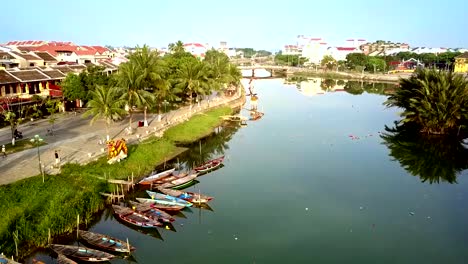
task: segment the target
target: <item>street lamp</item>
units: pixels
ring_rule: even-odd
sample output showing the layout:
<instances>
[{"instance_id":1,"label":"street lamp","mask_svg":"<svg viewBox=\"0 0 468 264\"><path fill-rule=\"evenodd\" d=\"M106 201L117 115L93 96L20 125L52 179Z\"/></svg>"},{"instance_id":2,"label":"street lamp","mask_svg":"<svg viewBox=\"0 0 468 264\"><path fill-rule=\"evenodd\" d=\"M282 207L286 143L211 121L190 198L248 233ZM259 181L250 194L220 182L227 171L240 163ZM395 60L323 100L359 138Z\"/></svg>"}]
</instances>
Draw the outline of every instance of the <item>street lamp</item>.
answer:
<instances>
[{"instance_id":1,"label":"street lamp","mask_svg":"<svg viewBox=\"0 0 468 264\"><path fill-rule=\"evenodd\" d=\"M166 123L167 121L167 109L166 109L168 104L170 103L166 100L165 100L162 102L164 106L164 114L166 118Z\"/></svg>"},{"instance_id":2,"label":"street lamp","mask_svg":"<svg viewBox=\"0 0 468 264\"><path fill-rule=\"evenodd\" d=\"M39 135L35 135L30 141L31 143L36 144L37 148L37 152L39 165L39 170L43 177L43 183L44 181L44 173L42 168L42 164L41 162L39 149L40 145L43 141L43 140Z\"/></svg>"}]
</instances>

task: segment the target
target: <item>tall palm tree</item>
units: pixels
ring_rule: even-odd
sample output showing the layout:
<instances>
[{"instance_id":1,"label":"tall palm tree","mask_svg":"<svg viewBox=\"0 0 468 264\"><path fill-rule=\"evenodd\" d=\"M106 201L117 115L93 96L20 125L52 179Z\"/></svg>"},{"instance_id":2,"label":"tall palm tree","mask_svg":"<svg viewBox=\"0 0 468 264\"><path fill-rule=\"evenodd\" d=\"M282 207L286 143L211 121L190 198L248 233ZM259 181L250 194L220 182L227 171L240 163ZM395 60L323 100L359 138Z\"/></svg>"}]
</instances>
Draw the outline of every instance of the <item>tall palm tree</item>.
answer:
<instances>
[{"instance_id":1,"label":"tall palm tree","mask_svg":"<svg viewBox=\"0 0 468 264\"><path fill-rule=\"evenodd\" d=\"M210 74L210 70L208 64L207 64L197 60L183 63L177 71L178 77L176 81L178 86L184 93L188 94L189 101L190 105L190 110L192 109L192 105L193 93L197 96L201 94L206 94L210 89L210 80L209 78Z\"/></svg>"},{"instance_id":2,"label":"tall palm tree","mask_svg":"<svg viewBox=\"0 0 468 264\"><path fill-rule=\"evenodd\" d=\"M83 117L93 116L90 122L91 125L96 121L100 119L104 120L106 124L106 139L109 140L109 126L116 120L120 119L126 112L123 108L125 101L123 97L123 92L120 88L114 87L101 86L97 86L95 90L89 92L92 98L87 104L88 110L84 113Z\"/></svg>"},{"instance_id":3,"label":"tall palm tree","mask_svg":"<svg viewBox=\"0 0 468 264\"><path fill-rule=\"evenodd\" d=\"M172 102L178 99L177 95L175 94L175 90L168 79L163 79L163 81L158 83L157 87L154 91L155 98L158 106L158 121L161 121L161 107L164 102Z\"/></svg>"},{"instance_id":4,"label":"tall palm tree","mask_svg":"<svg viewBox=\"0 0 468 264\"><path fill-rule=\"evenodd\" d=\"M170 43L168 46L170 52L175 53L181 53L185 52L184 43L180 40L175 43Z\"/></svg>"},{"instance_id":5,"label":"tall palm tree","mask_svg":"<svg viewBox=\"0 0 468 264\"><path fill-rule=\"evenodd\" d=\"M151 101L154 97L149 91L143 89L144 85L144 75L141 71L139 67L132 61L128 61L130 62L125 63L120 66L119 72L117 77L119 86L124 90L124 94L123 98L126 103L130 117L129 118L129 129L132 130L133 113L134 111L133 106L140 107L149 105Z\"/></svg>"}]
</instances>

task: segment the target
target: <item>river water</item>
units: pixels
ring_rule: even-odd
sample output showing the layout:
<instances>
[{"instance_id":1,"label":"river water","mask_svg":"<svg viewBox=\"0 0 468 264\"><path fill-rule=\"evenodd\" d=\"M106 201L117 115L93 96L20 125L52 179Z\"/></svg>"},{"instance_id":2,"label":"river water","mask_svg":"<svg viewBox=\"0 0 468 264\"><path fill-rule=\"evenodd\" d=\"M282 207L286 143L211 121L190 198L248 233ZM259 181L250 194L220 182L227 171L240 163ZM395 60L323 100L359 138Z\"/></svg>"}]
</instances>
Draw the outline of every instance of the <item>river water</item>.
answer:
<instances>
[{"instance_id":1,"label":"river water","mask_svg":"<svg viewBox=\"0 0 468 264\"><path fill-rule=\"evenodd\" d=\"M247 126L232 124L219 130L217 134L194 145L190 151L179 158L179 163L186 167L222 155L227 155L223 167L199 178L199 183L187 189L216 197L210 204L210 209L190 208L177 215L171 231L160 227L157 231L144 233L118 222L108 209L97 222L89 226L90 230L129 240L137 249L129 259L113 259L112 263L360 263L465 263L468 258L468 210L467 171L458 162L460 149L432 144L428 146L415 139L407 144L402 138L382 137L386 125L391 127L398 118L398 109L388 109L383 106L387 93L396 88L392 85L314 79L296 84L279 79L254 81L254 91L258 97L258 110L266 113L260 120L247 122ZM48 251L38 252L34 258L53 264L55 255ZM249 97L245 108L251 108ZM248 116L248 111L242 110L241 115ZM144 191L135 195L145 197Z\"/></svg>"}]
</instances>

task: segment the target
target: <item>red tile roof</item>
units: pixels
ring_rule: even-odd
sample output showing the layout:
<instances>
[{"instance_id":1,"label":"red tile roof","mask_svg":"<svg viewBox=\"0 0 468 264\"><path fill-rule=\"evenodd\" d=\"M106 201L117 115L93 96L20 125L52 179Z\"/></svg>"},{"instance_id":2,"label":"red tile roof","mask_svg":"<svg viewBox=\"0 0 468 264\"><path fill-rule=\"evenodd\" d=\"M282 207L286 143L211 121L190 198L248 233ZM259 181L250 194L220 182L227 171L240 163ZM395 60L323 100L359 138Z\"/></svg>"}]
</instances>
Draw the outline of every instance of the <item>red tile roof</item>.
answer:
<instances>
[{"instance_id":1,"label":"red tile roof","mask_svg":"<svg viewBox=\"0 0 468 264\"><path fill-rule=\"evenodd\" d=\"M354 39L348 39L345 41L354 41Z\"/></svg>"},{"instance_id":2,"label":"red tile roof","mask_svg":"<svg viewBox=\"0 0 468 264\"><path fill-rule=\"evenodd\" d=\"M358 39L358 41L367 41L364 39Z\"/></svg>"},{"instance_id":3,"label":"red tile roof","mask_svg":"<svg viewBox=\"0 0 468 264\"><path fill-rule=\"evenodd\" d=\"M357 49L354 47L336 47L337 50L342 51L352 51Z\"/></svg>"},{"instance_id":4,"label":"red tile roof","mask_svg":"<svg viewBox=\"0 0 468 264\"><path fill-rule=\"evenodd\" d=\"M99 52L101 54L102 54L107 51L110 51L108 48L100 46L90 46Z\"/></svg>"},{"instance_id":5,"label":"red tile roof","mask_svg":"<svg viewBox=\"0 0 468 264\"><path fill-rule=\"evenodd\" d=\"M203 45L199 43L185 43L184 45L185 47L190 46L200 47L204 48L204 45Z\"/></svg>"}]
</instances>

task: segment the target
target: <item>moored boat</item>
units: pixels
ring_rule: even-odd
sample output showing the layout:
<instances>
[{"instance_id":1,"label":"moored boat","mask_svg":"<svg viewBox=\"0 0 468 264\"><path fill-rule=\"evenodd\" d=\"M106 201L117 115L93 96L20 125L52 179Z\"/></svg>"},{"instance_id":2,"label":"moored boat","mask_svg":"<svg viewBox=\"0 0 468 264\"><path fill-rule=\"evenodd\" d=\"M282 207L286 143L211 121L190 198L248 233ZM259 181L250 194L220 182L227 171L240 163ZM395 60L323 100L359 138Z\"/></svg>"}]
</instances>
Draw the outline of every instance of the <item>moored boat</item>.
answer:
<instances>
[{"instance_id":1,"label":"moored boat","mask_svg":"<svg viewBox=\"0 0 468 264\"><path fill-rule=\"evenodd\" d=\"M165 194L155 192L147 190L147 194L153 199L163 204L168 204L181 205L187 207L193 206L191 205L193 204L185 200L175 197Z\"/></svg>"},{"instance_id":2,"label":"moored boat","mask_svg":"<svg viewBox=\"0 0 468 264\"><path fill-rule=\"evenodd\" d=\"M107 235L92 232L88 231L79 230L79 236L84 240L91 245L95 246L95 247L110 251L118 252L123 253L129 253L136 249L123 241L112 237Z\"/></svg>"},{"instance_id":3,"label":"moored boat","mask_svg":"<svg viewBox=\"0 0 468 264\"><path fill-rule=\"evenodd\" d=\"M161 221L166 223L175 221L175 220L170 214L166 213L166 212L154 207L152 207L152 205L148 203L142 203L133 201L129 201L129 202L132 207L132 209L150 218Z\"/></svg>"},{"instance_id":4,"label":"moored boat","mask_svg":"<svg viewBox=\"0 0 468 264\"><path fill-rule=\"evenodd\" d=\"M186 187L193 183L193 182L198 175L197 173L192 173L184 177L159 185L163 188L168 188L181 189Z\"/></svg>"},{"instance_id":5,"label":"moored boat","mask_svg":"<svg viewBox=\"0 0 468 264\"><path fill-rule=\"evenodd\" d=\"M138 213L134 211L130 208L116 205L112 205L114 212L117 216L120 219L128 223L139 227L148 228L155 228L158 226L162 226L162 223L161 223L142 214Z\"/></svg>"},{"instance_id":6,"label":"moored boat","mask_svg":"<svg viewBox=\"0 0 468 264\"><path fill-rule=\"evenodd\" d=\"M175 168L173 168L156 174L151 174L150 176L146 177L138 182L138 184L146 185L150 185L151 184L155 181L161 178L172 175L175 170Z\"/></svg>"},{"instance_id":7,"label":"moored boat","mask_svg":"<svg viewBox=\"0 0 468 264\"><path fill-rule=\"evenodd\" d=\"M161 204L159 203L155 200L147 198L136 198L137 201L144 204L149 204L151 207L166 211L175 212L182 210L186 206L177 205Z\"/></svg>"},{"instance_id":8,"label":"moored boat","mask_svg":"<svg viewBox=\"0 0 468 264\"><path fill-rule=\"evenodd\" d=\"M4 253L0 253L0 263L3 264L19 264L19 263L13 260L8 258L4 255L2 254Z\"/></svg>"},{"instance_id":9,"label":"moored boat","mask_svg":"<svg viewBox=\"0 0 468 264\"><path fill-rule=\"evenodd\" d=\"M68 258L62 254L58 254L57 263L60 264L76 264L78 263Z\"/></svg>"},{"instance_id":10,"label":"moored boat","mask_svg":"<svg viewBox=\"0 0 468 264\"><path fill-rule=\"evenodd\" d=\"M213 159L204 163L199 166L194 168L194 170L200 173L207 172L214 169L218 167L223 163L224 159L225 156L222 156L215 159Z\"/></svg>"},{"instance_id":11,"label":"moored boat","mask_svg":"<svg viewBox=\"0 0 468 264\"><path fill-rule=\"evenodd\" d=\"M168 189L160 187L156 187L156 189L160 192L164 194L170 195L174 197L176 197L180 199L183 199L192 203L206 203L214 198L200 193L189 192L185 192L180 190Z\"/></svg>"},{"instance_id":12,"label":"moored boat","mask_svg":"<svg viewBox=\"0 0 468 264\"><path fill-rule=\"evenodd\" d=\"M106 252L98 250L85 247L72 245L67 245L53 244L50 246L57 254L61 254L72 258L90 262L99 262L108 261L116 257L115 256Z\"/></svg>"}]
</instances>

